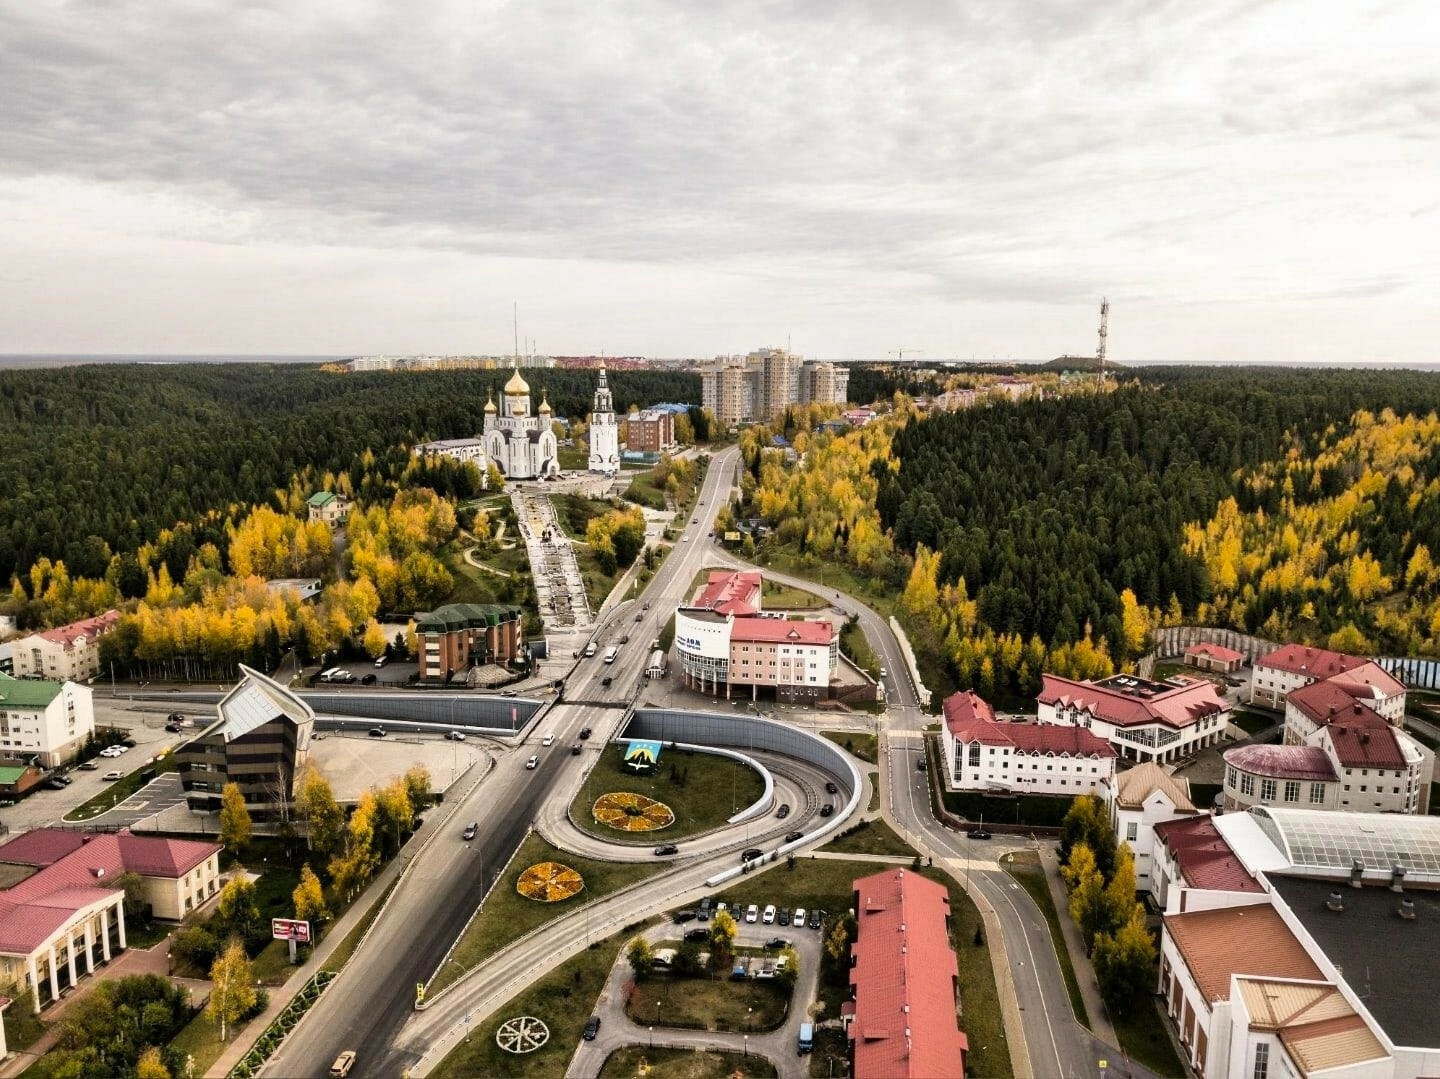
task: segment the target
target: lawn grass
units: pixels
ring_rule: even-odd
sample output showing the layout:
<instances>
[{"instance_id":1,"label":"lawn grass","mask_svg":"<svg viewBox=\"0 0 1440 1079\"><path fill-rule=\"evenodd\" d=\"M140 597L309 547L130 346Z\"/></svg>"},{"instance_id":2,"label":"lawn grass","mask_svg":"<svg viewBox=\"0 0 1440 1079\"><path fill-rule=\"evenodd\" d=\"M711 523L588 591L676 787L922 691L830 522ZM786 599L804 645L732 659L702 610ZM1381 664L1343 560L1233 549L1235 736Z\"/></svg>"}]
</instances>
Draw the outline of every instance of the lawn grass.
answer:
<instances>
[{"instance_id":1,"label":"lawn grass","mask_svg":"<svg viewBox=\"0 0 1440 1079\"><path fill-rule=\"evenodd\" d=\"M98 766L105 771L122 769L128 765L135 769L107 786L96 795L64 815L63 821L73 823L89 820L112 809L118 804L135 793L160 774L177 771L178 767L173 753L167 750L155 760L139 762L129 754L116 759L96 758ZM153 769L153 774L148 778L142 778L142 774Z\"/></svg>"},{"instance_id":2,"label":"lawn grass","mask_svg":"<svg viewBox=\"0 0 1440 1079\"><path fill-rule=\"evenodd\" d=\"M878 678L881 664L864 633L858 621L846 621L841 628L840 648L855 664L874 678Z\"/></svg>"},{"instance_id":3,"label":"lawn grass","mask_svg":"<svg viewBox=\"0 0 1440 1079\"><path fill-rule=\"evenodd\" d=\"M852 732L823 731L822 736L843 748L854 756L870 764L876 764L878 759L877 737L872 734Z\"/></svg>"},{"instance_id":4,"label":"lawn grass","mask_svg":"<svg viewBox=\"0 0 1440 1079\"><path fill-rule=\"evenodd\" d=\"M1125 1053L1160 1076L1175 1076L1187 1074L1185 1065L1178 1057L1154 998L1147 993L1138 998L1124 1016L1112 1016L1117 1037Z\"/></svg>"},{"instance_id":5,"label":"lawn grass","mask_svg":"<svg viewBox=\"0 0 1440 1079\"><path fill-rule=\"evenodd\" d=\"M871 791L869 802L867 806L867 812L872 812L879 808L880 800L879 775L878 771L870 771L867 773Z\"/></svg>"},{"instance_id":6,"label":"lawn grass","mask_svg":"<svg viewBox=\"0 0 1440 1079\"><path fill-rule=\"evenodd\" d=\"M829 606L829 602L813 592L780 584L765 578L762 588L762 604L766 610L816 610Z\"/></svg>"},{"instance_id":7,"label":"lawn grass","mask_svg":"<svg viewBox=\"0 0 1440 1079\"><path fill-rule=\"evenodd\" d=\"M635 1023L714 1031L765 1032L775 1030L784 1023L789 1012L791 991L776 980L735 982L729 980L703 977L686 978L657 974L636 985L625 1006L626 1015Z\"/></svg>"},{"instance_id":8,"label":"lawn grass","mask_svg":"<svg viewBox=\"0 0 1440 1079\"><path fill-rule=\"evenodd\" d=\"M32 1012L29 1003L25 1000L16 1000L3 1014L4 1031L7 1048L12 1052L27 1049L43 1036L49 1025Z\"/></svg>"},{"instance_id":9,"label":"lawn grass","mask_svg":"<svg viewBox=\"0 0 1440 1079\"><path fill-rule=\"evenodd\" d=\"M653 875L666 866L659 863L614 863L594 860L557 849L535 834L531 834L522 844L503 876L498 881L448 957L427 986L429 994L435 994L495 953L532 930L585 904ZM539 902L520 895L516 888L519 875L533 864L552 860L561 862L580 873L584 880L584 889L570 898L552 903Z\"/></svg>"},{"instance_id":10,"label":"lawn grass","mask_svg":"<svg viewBox=\"0 0 1440 1079\"><path fill-rule=\"evenodd\" d=\"M555 512L556 518L564 532L573 539L585 540L588 522L594 518L603 516L616 508L608 500L592 499L575 493L558 493L550 496Z\"/></svg>"},{"instance_id":11,"label":"lawn grass","mask_svg":"<svg viewBox=\"0 0 1440 1079\"><path fill-rule=\"evenodd\" d=\"M509 1079L551 1079L564 1074L569 1061L581 1039L583 1027L605 985L620 948L636 933L632 927L590 946L539 979L498 1009L488 1018L474 1025L473 1034L454 1048L431 1074L436 1079L471 1079L478 1076L505 1076ZM547 1024L551 1035L545 1046L521 1057L501 1050L494 1041L497 1028L507 1018L519 1015L535 1016Z\"/></svg>"},{"instance_id":12,"label":"lawn grass","mask_svg":"<svg viewBox=\"0 0 1440 1079\"><path fill-rule=\"evenodd\" d=\"M830 1028L821 1028L814 1031L813 1047L808 1064L808 1075L817 1079L832 1079L837 1075L848 1075L849 1055L849 1038L844 1030Z\"/></svg>"},{"instance_id":13,"label":"lawn grass","mask_svg":"<svg viewBox=\"0 0 1440 1079\"><path fill-rule=\"evenodd\" d=\"M753 803L764 791L763 779L744 763L715 755L666 749L661 752L660 764L652 775L644 776L624 767L624 746L606 746L571 806L571 817L579 827L606 840L647 845L674 841L719 827L736 812ZM623 791L645 795L665 803L675 812L676 822L665 829L642 833L619 832L593 820L592 808L596 799L603 794Z\"/></svg>"},{"instance_id":14,"label":"lawn grass","mask_svg":"<svg viewBox=\"0 0 1440 1079\"><path fill-rule=\"evenodd\" d=\"M821 560L808 556L800 556L786 549L778 548L768 541L757 554L755 560L759 566L792 576L814 581L826 589L837 590L860 598L885 618L895 614L898 592L883 580L861 577L849 567L838 562Z\"/></svg>"},{"instance_id":15,"label":"lawn grass","mask_svg":"<svg viewBox=\"0 0 1440 1079\"><path fill-rule=\"evenodd\" d=\"M224 1050L238 1039L259 1017L252 1018L240 1027L232 1026L227 1031L229 1037L227 1042L220 1042L218 1024L206 1017L202 1008L172 1040L171 1045L180 1055L181 1062L193 1058L193 1075L206 1075Z\"/></svg>"},{"instance_id":16,"label":"lawn grass","mask_svg":"<svg viewBox=\"0 0 1440 1079\"><path fill-rule=\"evenodd\" d=\"M1277 725L1280 720L1274 713L1264 713L1242 708L1237 708L1231 711L1230 721L1252 736Z\"/></svg>"},{"instance_id":17,"label":"lawn grass","mask_svg":"<svg viewBox=\"0 0 1440 1079\"><path fill-rule=\"evenodd\" d=\"M1038 856L1032 851L1011 853L1004 861L1006 870L1025 888L1046 918L1074 1014L1082 1026L1089 1027L1089 1019L1068 950L1064 943L1063 931Z\"/></svg>"},{"instance_id":18,"label":"lawn grass","mask_svg":"<svg viewBox=\"0 0 1440 1079\"><path fill-rule=\"evenodd\" d=\"M696 1050L656 1047L626 1046L611 1052L599 1074L600 1079L630 1079L641 1074L642 1066L652 1075L673 1079L768 1079L778 1074L773 1064L766 1058L757 1054L746 1055L716 1050Z\"/></svg>"},{"instance_id":19,"label":"lawn grass","mask_svg":"<svg viewBox=\"0 0 1440 1079\"><path fill-rule=\"evenodd\" d=\"M617 575L606 574L601 567L598 558L588 545L578 544L573 548L577 564L582 576L588 602L592 611L597 611L613 589L619 573L624 571L617 570Z\"/></svg>"},{"instance_id":20,"label":"lawn grass","mask_svg":"<svg viewBox=\"0 0 1440 1079\"><path fill-rule=\"evenodd\" d=\"M827 852L913 857L918 853L883 820L860 821L851 834L844 834L818 849Z\"/></svg>"}]
</instances>

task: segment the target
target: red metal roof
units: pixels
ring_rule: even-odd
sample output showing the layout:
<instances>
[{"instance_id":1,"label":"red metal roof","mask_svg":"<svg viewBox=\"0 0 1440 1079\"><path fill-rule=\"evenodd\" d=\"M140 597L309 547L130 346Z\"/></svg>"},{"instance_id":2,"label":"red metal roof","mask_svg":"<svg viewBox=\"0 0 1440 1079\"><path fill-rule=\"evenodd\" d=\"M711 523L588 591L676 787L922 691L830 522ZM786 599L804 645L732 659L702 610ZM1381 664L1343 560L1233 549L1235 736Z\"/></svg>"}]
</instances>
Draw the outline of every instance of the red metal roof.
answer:
<instances>
[{"instance_id":1,"label":"red metal roof","mask_svg":"<svg viewBox=\"0 0 1440 1079\"><path fill-rule=\"evenodd\" d=\"M1403 769L1408 764L1392 727L1372 712L1369 716L1346 717L1333 720L1325 730L1334 747L1336 757L1342 767L1357 768Z\"/></svg>"},{"instance_id":2,"label":"red metal roof","mask_svg":"<svg viewBox=\"0 0 1440 1079\"><path fill-rule=\"evenodd\" d=\"M978 719L988 722L995 721L995 714L992 707L972 691L967 690L950 695L943 702L943 712L947 725L952 732L956 731L957 727L967 725Z\"/></svg>"},{"instance_id":3,"label":"red metal roof","mask_svg":"<svg viewBox=\"0 0 1440 1079\"><path fill-rule=\"evenodd\" d=\"M1193 645L1186 649L1185 655L1188 657L1194 655L1205 655L1223 662L1232 662L1239 661L1245 658L1243 653L1215 644L1207 642L1202 642Z\"/></svg>"},{"instance_id":4,"label":"red metal roof","mask_svg":"<svg viewBox=\"0 0 1440 1079\"><path fill-rule=\"evenodd\" d=\"M1154 824L1155 835L1171 853L1187 886L1198 889L1240 892L1262 892L1262 887L1243 865L1215 826L1212 816L1183 817Z\"/></svg>"},{"instance_id":5,"label":"red metal roof","mask_svg":"<svg viewBox=\"0 0 1440 1079\"><path fill-rule=\"evenodd\" d=\"M1404 684L1378 664L1369 660L1359 666L1333 677L1331 681L1354 690L1354 695L1362 699L1377 699L1393 696L1406 690Z\"/></svg>"},{"instance_id":6,"label":"red metal roof","mask_svg":"<svg viewBox=\"0 0 1440 1079\"><path fill-rule=\"evenodd\" d=\"M92 639L109 631L119 620L119 611L111 610L100 615L51 629L42 631L38 635L51 642L59 644L69 651L80 638Z\"/></svg>"},{"instance_id":7,"label":"red metal roof","mask_svg":"<svg viewBox=\"0 0 1440 1079\"><path fill-rule=\"evenodd\" d=\"M1177 729L1193 725L1201 718L1227 710L1228 706L1211 682L1198 679L1179 686L1171 686L1159 683L1146 683L1160 688L1142 695L1127 692L1112 685L1077 681L1044 673L1042 689L1037 699L1042 704L1075 705L1116 726L1137 726L1158 722Z\"/></svg>"},{"instance_id":8,"label":"red metal roof","mask_svg":"<svg viewBox=\"0 0 1440 1079\"><path fill-rule=\"evenodd\" d=\"M735 618L731 626L731 642L784 643L815 645L829 645L835 632L830 622L816 621L796 621L758 617Z\"/></svg>"},{"instance_id":9,"label":"red metal roof","mask_svg":"<svg viewBox=\"0 0 1440 1079\"><path fill-rule=\"evenodd\" d=\"M1324 680L1366 664L1364 659L1323 649L1318 649L1299 644L1287 644L1263 656L1256 661L1256 665L1285 671L1318 680Z\"/></svg>"},{"instance_id":10,"label":"red metal roof","mask_svg":"<svg viewBox=\"0 0 1440 1079\"><path fill-rule=\"evenodd\" d=\"M1115 757L1116 753L1109 743L1085 728L1054 724L1008 723L985 717L984 712L994 715L984 701L969 692L948 697L944 704L947 726L952 735L960 742L979 742L985 745L1010 746L1022 753L1069 755L1073 757ZM956 701L967 696L973 698L972 702ZM974 708L978 704L985 712Z\"/></svg>"},{"instance_id":11,"label":"red metal roof","mask_svg":"<svg viewBox=\"0 0 1440 1079\"><path fill-rule=\"evenodd\" d=\"M963 1076L967 1040L956 1024L957 960L949 941L947 920L950 913L947 889L916 874L897 867L855 880L858 926L849 981L855 992L855 1017L849 1028L856 1079L941 1078Z\"/></svg>"},{"instance_id":12,"label":"red metal roof","mask_svg":"<svg viewBox=\"0 0 1440 1079\"><path fill-rule=\"evenodd\" d=\"M1347 686L1340 678L1310 684L1291 691L1286 699L1298 711L1317 725L1323 726L1340 717L1358 716L1363 713L1376 715L1370 707L1357 698L1357 694L1369 695L1361 687Z\"/></svg>"},{"instance_id":13,"label":"red metal roof","mask_svg":"<svg viewBox=\"0 0 1440 1079\"><path fill-rule=\"evenodd\" d=\"M1270 778L1315 781L1336 781L1338 777L1328 755L1321 748L1314 746L1253 744L1226 749L1222 755L1225 762L1239 770L1254 775Z\"/></svg>"},{"instance_id":14,"label":"red metal roof","mask_svg":"<svg viewBox=\"0 0 1440 1079\"><path fill-rule=\"evenodd\" d=\"M696 597L693 606L711 609L723 614L748 615L760 610L763 576L757 571L712 571L705 586Z\"/></svg>"}]
</instances>

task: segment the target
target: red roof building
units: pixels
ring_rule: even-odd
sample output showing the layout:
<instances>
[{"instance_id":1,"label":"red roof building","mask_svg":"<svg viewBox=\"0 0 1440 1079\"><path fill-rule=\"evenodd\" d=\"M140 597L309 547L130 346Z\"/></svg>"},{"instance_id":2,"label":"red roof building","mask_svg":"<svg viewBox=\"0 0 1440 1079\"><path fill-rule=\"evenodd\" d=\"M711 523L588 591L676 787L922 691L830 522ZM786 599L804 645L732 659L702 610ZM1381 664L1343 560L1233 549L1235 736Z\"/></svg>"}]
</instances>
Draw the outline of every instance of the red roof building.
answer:
<instances>
[{"instance_id":1,"label":"red roof building","mask_svg":"<svg viewBox=\"0 0 1440 1079\"><path fill-rule=\"evenodd\" d=\"M1364 700L1389 721L1398 725L1402 722L1405 700L1405 685L1372 660L1290 643L1257 659L1251 685L1251 703L1278 709L1286 707L1287 699L1300 689L1318 684L1329 683L1343 687L1353 697Z\"/></svg>"},{"instance_id":2,"label":"red roof building","mask_svg":"<svg viewBox=\"0 0 1440 1079\"><path fill-rule=\"evenodd\" d=\"M1158 906L1164 910L1169 892L1172 888L1258 893L1264 890L1253 875L1248 871L1216 827L1210 815L1197 815L1154 824L1155 845L1152 864L1151 892Z\"/></svg>"},{"instance_id":3,"label":"red roof building","mask_svg":"<svg viewBox=\"0 0 1440 1079\"><path fill-rule=\"evenodd\" d=\"M1184 654L1185 662L1200 669L1230 673L1238 669L1243 665L1245 658L1243 653L1209 642L1201 642L1188 647Z\"/></svg>"},{"instance_id":4,"label":"red roof building","mask_svg":"<svg viewBox=\"0 0 1440 1079\"><path fill-rule=\"evenodd\" d=\"M755 614L761 610L763 583L762 575L757 571L712 571L705 586L696 596L692 606L712 610L718 613L739 616Z\"/></svg>"},{"instance_id":5,"label":"red roof building","mask_svg":"<svg viewBox=\"0 0 1440 1079\"><path fill-rule=\"evenodd\" d=\"M897 867L854 880L854 904L858 925L850 979L855 1001L854 1019L849 1026L853 1075L858 1079L943 1079L963 1076L968 1041L957 1025L958 963L949 941L949 899L945 887Z\"/></svg>"},{"instance_id":6,"label":"red roof building","mask_svg":"<svg viewBox=\"0 0 1440 1079\"><path fill-rule=\"evenodd\" d=\"M82 681L98 674L100 669L99 638L114 629L120 619L119 611L111 610L99 615L55 628L41 631L12 642L14 676L42 678L58 681Z\"/></svg>"},{"instance_id":7,"label":"red roof building","mask_svg":"<svg viewBox=\"0 0 1440 1079\"><path fill-rule=\"evenodd\" d=\"M951 695L943 703L942 743L945 760L945 783L950 790L986 790L1023 793L1074 795L1096 793L1114 778L1116 753L1110 744L1084 727L997 721L990 705L970 690Z\"/></svg>"},{"instance_id":8,"label":"red roof building","mask_svg":"<svg viewBox=\"0 0 1440 1079\"><path fill-rule=\"evenodd\" d=\"M1184 758L1220 740L1228 723L1230 706L1210 681L1177 677L1161 682L1122 673L1096 682L1084 682L1044 673L1042 689L1038 697L1038 719L1042 723L1085 727L1111 744L1124 759L1162 763Z\"/></svg>"}]
</instances>

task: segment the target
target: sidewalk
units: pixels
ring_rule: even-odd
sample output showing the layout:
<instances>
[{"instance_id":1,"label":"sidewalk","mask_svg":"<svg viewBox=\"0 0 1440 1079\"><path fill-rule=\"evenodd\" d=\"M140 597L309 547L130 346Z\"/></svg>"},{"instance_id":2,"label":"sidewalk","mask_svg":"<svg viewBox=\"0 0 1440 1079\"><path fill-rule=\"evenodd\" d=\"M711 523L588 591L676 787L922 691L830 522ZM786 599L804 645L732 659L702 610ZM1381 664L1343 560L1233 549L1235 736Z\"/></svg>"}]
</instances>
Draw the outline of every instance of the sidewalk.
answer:
<instances>
[{"instance_id":1,"label":"sidewalk","mask_svg":"<svg viewBox=\"0 0 1440 1079\"><path fill-rule=\"evenodd\" d=\"M1052 900L1056 909L1064 940L1088 1016L1088 1029L1099 1039L1112 1047L1120 1045L1101 998L1097 982L1079 930L1068 913L1068 899L1055 850L1043 845L1039 853Z\"/></svg>"}]
</instances>

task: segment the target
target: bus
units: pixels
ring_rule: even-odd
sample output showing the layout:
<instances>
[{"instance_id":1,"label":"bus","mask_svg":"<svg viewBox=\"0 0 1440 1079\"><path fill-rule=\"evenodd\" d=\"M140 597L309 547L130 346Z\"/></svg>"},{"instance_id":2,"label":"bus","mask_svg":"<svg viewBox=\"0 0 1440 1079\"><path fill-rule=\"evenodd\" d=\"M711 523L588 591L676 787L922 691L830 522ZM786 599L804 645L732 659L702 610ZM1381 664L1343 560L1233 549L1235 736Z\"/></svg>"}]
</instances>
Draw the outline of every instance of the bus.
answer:
<instances>
[{"instance_id":1,"label":"bus","mask_svg":"<svg viewBox=\"0 0 1440 1079\"><path fill-rule=\"evenodd\" d=\"M615 660L619 651L618 646L610 646L605 652L603 660L605 664L612 664Z\"/></svg>"},{"instance_id":2,"label":"bus","mask_svg":"<svg viewBox=\"0 0 1440 1079\"><path fill-rule=\"evenodd\" d=\"M652 652L646 672L648 678L654 679L663 677L665 673L665 653L661 650L657 649Z\"/></svg>"}]
</instances>

